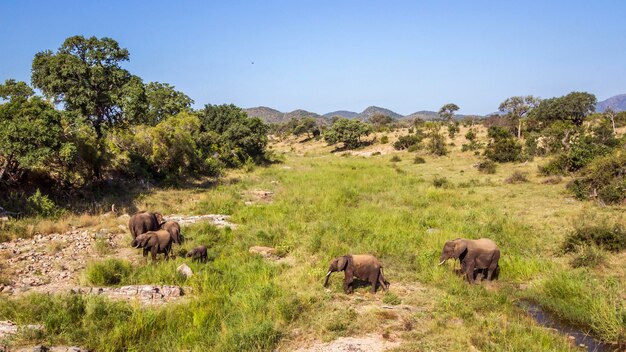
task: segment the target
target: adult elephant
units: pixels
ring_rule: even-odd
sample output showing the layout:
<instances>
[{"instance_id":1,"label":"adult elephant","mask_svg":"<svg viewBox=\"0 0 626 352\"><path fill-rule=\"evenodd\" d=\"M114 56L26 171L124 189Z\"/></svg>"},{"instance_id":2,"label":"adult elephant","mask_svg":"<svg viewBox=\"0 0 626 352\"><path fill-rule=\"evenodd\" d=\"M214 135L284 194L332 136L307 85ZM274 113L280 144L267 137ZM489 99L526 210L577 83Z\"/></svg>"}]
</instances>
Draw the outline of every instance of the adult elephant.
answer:
<instances>
[{"instance_id":1,"label":"adult elephant","mask_svg":"<svg viewBox=\"0 0 626 352\"><path fill-rule=\"evenodd\" d=\"M353 281L354 277L365 281L369 281L371 285L371 292L375 295L378 282L386 292L388 288L388 283L384 278L382 266L376 257L372 255L346 255L334 259L331 263L328 270L324 284L324 287L327 287L331 273L335 272L344 271L345 275L343 288L346 293L353 293Z\"/></svg>"},{"instance_id":2,"label":"adult elephant","mask_svg":"<svg viewBox=\"0 0 626 352\"><path fill-rule=\"evenodd\" d=\"M182 244L183 240L183 239L180 226L177 222L173 221L166 221L161 227L161 228L168 231L172 237L174 243L181 244Z\"/></svg>"},{"instance_id":3,"label":"adult elephant","mask_svg":"<svg viewBox=\"0 0 626 352\"><path fill-rule=\"evenodd\" d=\"M152 213L145 211L134 213L129 220L129 228L132 238L135 239L139 235L145 233L149 231L155 231L159 230L164 221L163 216L159 213Z\"/></svg>"},{"instance_id":4,"label":"adult elephant","mask_svg":"<svg viewBox=\"0 0 626 352\"><path fill-rule=\"evenodd\" d=\"M131 245L136 248L143 248L143 256L146 257L149 251L151 254L153 262L157 260L157 254L164 254L166 260L169 260L169 255L173 241L172 237L168 231L162 229L157 231L149 231L139 235L132 241Z\"/></svg>"},{"instance_id":5,"label":"adult elephant","mask_svg":"<svg viewBox=\"0 0 626 352\"><path fill-rule=\"evenodd\" d=\"M461 264L461 274L464 274L470 284L475 282L474 271L478 270L482 273L483 270L487 270L487 280L492 280L497 272L500 255L500 251L495 242L487 238L481 238L477 240L473 240L459 238L446 242L442 251L439 265L442 265L447 260L451 258L460 260Z\"/></svg>"}]
</instances>

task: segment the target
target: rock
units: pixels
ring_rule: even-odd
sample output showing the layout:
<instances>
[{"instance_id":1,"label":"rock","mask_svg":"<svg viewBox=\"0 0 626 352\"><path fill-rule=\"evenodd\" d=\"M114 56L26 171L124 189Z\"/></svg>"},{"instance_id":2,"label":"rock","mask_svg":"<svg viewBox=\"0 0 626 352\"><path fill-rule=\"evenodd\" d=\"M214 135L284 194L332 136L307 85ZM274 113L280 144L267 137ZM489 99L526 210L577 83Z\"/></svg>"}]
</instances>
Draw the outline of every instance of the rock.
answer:
<instances>
[{"instance_id":1,"label":"rock","mask_svg":"<svg viewBox=\"0 0 626 352\"><path fill-rule=\"evenodd\" d=\"M276 249L271 247L258 246L254 246L249 249L250 254L258 254L266 258L276 257L277 251Z\"/></svg>"},{"instance_id":2,"label":"rock","mask_svg":"<svg viewBox=\"0 0 626 352\"><path fill-rule=\"evenodd\" d=\"M32 351L35 352L47 352L51 350L47 347L43 345L37 345L39 346L35 346Z\"/></svg>"},{"instance_id":3,"label":"rock","mask_svg":"<svg viewBox=\"0 0 626 352\"><path fill-rule=\"evenodd\" d=\"M193 276L193 272L191 268L186 264L183 264L177 267L177 272L183 276L187 278L191 277Z\"/></svg>"},{"instance_id":4,"label":"rock","mask_svg":"<svg viewBox=\"0 0 626 352\"><path fill-rule=\"evenodd\" d=\"M118 219L121 220L126 220L126 221L130 220L130 215L128 214L123 214L119 216Z\"/></svg>"},{"instance_id":5,"label":"rock","mask_svg":"<svg viewBox=\"0 0 626 352\"><path fill-rule=\"evenodd\" d=\"M439 232L440 231L436 228L428 228L426 231L427 234L431 234Z\"/></svg>"}]
</instances>

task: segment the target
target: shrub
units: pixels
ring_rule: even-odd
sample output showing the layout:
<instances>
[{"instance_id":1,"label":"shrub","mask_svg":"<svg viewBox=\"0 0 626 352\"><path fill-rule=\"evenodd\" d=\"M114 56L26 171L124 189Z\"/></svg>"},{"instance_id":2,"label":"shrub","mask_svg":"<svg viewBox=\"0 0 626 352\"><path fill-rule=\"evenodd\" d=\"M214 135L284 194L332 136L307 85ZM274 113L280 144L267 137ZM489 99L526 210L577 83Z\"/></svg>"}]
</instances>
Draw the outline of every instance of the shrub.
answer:
<instances>
[{"instance_id":1,"label":"shrub","mask_svg":"<svg viewBox=\"0 0 626 352\"><path fill-rule=\"evenodd\" d=\"M586 168L582 170L581 175L567 186L570 191L579 199L587 199L595 197L608 204L623 203L626 199L626 153L622 151L617 150L613 153L593 160Z\"/></svg>"},{"instance_id":2,"label":"shrub","mask_svg":"<svg viewBox=\"0 0 626 352\"><path fill-rule=\"evenodd\" d=\"M446 148L445 137L440 133L436 131L432 131L429 136L428 151L432 154L440 156L445 156L448 152Z\"/></svg>"},{"instance_id":3,"label":"shrub","mask_svg":"<svg viewBox=\"0 0 626 352\"><path fill-rule=\"evenodd\" d=\"M389 142L389 139L387 135L383 135L380 140L381 145L382 144L385 144Z\"/></svg>"},{"instance_id":4,"label":"shrub","mask_svg":"<svg viewBox=\"0 0 626 352\"><path fill-rule=\"evenodd\" d=\"M392 162L397 162L401 161L401 157L400 159L397 155L395 155L389 160Z\"/></svg>"},{"instance_id":5,"label":"shrub","mask_svg":"<svg viewBox=\"0 0 626 352\"><path fill-rule=\"evenodd\" d=\"M438 188L448 188L452 185L446 177L435 177L437 178L433 179L433 185Z\"/></svg>"},{"instance_id":6,"label":"shrub","mask_svg":"<svg viewBox=\"0 0 626 352\"><path fill-rule=\"evenodd\" d=\"M596 158L608 154L611 150L609 146L601 144L595 142L593 137L588 136L584 136L571 145L570 149L560 154L554 159L540 168L540 172L546 175L562 174L570 172L575 172L583 168Z\"/></svg>"},{"instance_id":7,"label":"shrub","mask_svg":"<svg viewBox=\"0 0 626 352\"><path fill-rule=\"evenodd\" d=\"M55 204L48 196L41 193L38 188L35 193L28 198L30 212L38 216L43 217L47 217L54 216L58 214L59 210Z\"/></svg>"},{"instance_id":8,"label":"shrub","mask_svg":"<svg viewBox=\"0 0 626 352\"><path fill-rule=\"evenodd\" d=\"M496 172L496 163L493 161L489 160L480 161L477 165L478 170L482 173L489 174L495 174Z\"/></svg>"},{"instance_id":9,"label":"shrub","mask_svg":"<svg viewBox=\"0 0 626 352\"><path fill-rule=\"evenodd\" d=\"M128 277L130 276L132 269L130 262L118 259L108 259L103 261L90 263L85 270L85 277L88 283L97 286L106 286L117 285L124 281Z\"/></svg>"},{"instance_id":10,"label":"shrub","mask_svg":"<svg viewBox=\"0 0 626 352\"><path fill-rule=\"evenodd\" d=\"M578 248L576 256L572 259L571 264L573 268L588 267L593 268L604 262L606 259L606 253L601 249L597 246L593 245L586 245Z\"/></svg>"},{"instance_id":11,"label":"shrub","mask_svg":"<svg viewBox=\"0 0 626 352\"><path fill-rule=\"evenodd\" d=\"M395 293L391 292L386 292L383 297L382 302L389 305L397 305L401 304L401 300Z\"/></svg>"},{"instance_id":12,"label":"shrub","mask_svg":"<svg viewBox=\"0 0 626 352\"><path fill-rule=\"evenodd\" d=\"M447 129L448 127L448 133L450 138L453 139L458 132L460 131L459 124L458 122L453 122L449 124L448 123Z\"/></svg>"},{"instance_id":13,"label":"shrub","mask_svg":"<svg viewBox=\"0 0 626 352\"><path fill-rule=\"evenodd\" d=\"M519 171L515 171L510 177L505 180L505 182L510 184L523 183L528 182L528 180L525 173Z\"/></svg>"},{"instance_id":14,"label":"shrub","mask_svg":"<svg viewBox=\"0 0 626 352\"><path fill-rule=\"evenodd\" d=\"M614 252L617 252L626 249L626 228L622 224L616 223L612 224L605 220L595 224L577 226L567 237L563 245L564 252L574 252L581 246L595 245L602 249Z\"/></svg>"},{"instance_id":15,"label":"shrub","mask_svg":"<svg viewBox=\"0 0 626 352\"><path fill-rule=\"evenodd\" d=\"M351 120L344 118L339 118L332 126L332 127L325 132L324 137L325 141L330 145L342 142L345 149L352 149L358 147L361 143L361 137L367 136L371 133L372 129L371 125L362 122L358 120Z\"/></svg>"},{"instance_id":16,"label":"shrub","mask_svg":"<svg viewBox=\"0 0 626 352\"><path fill-rule=\"evenodd\" d=\"M393 145L395 150L402 150L407 149L420 144L423 138L420 133L415 134L400 136L398 139Z\"/></svg>"},{"instance_id":17,"label":"shrub","mask_svg":"<svg viewBox=\"0 0 626 352\"><path fill-rule=\"evenodd\" d=\"M551 176L553 177L548 177L541 182L544 184L557 184L561 182L562 181L562 177L560 176Z\"/></svg>"},{"instance_id":18,"label":"shrub","mask_svg":"<svg viewBox=\"0 0 626 352\"><path fill-rule=\"evenodd\" d=\"M424 164L426 162L424 158L419 156L416 156L413 161L414 164Z\"/></svg>"},{"instance_id":19,"label":"shrub","mask_svg":"<svg viewBox=\"0 0 626 352\"><path fill-rule=\"evenodd\" d=\"M522 158L522 147L519 142L512 138L508 138L504 139L496 140L489 144L486 148L484 155L489 159L499 163L520 161Z\"/></svg>"}]
</instances>

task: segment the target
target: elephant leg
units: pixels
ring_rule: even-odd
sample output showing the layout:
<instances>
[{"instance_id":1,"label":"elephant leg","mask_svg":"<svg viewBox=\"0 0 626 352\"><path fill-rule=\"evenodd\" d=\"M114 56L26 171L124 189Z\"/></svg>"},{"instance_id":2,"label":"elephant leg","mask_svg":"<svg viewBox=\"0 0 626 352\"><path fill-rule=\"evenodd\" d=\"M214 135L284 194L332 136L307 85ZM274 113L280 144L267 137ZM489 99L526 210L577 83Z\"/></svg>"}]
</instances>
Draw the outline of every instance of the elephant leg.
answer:
<instances>
[{"instance_id":1,"label":"elephant leg","mask_svg":"<svg viewBox=\"0 0 626 352\"><path fill-rule=\"evenodd\" d=\"M466 263L465 269L466 269L465 273L467 279L470 284L474 284L475 283L474 276L475 263L473 262L468 262L470 263Z\"/></svg>"},{"instance_id":2,"label":"elephant leg","mask_svg":"<svg viewBox=\"0 0 626 352\"><path fill-rule=\"evenodd\" d=\"M496 262L492 262L488 268L487 279L488 280L490 281L494 279L494 275L496 271L498 268L498 263Z\"/></svg>"},{"instance_id":3,"label":"elephant leg","mask_svg":"<svg viewBox=\"0 0 626 352\"><path fill-rule=\"evenodd\" d=\"M374 294L376 293L377 284L378 284L379 271L377 271L371 274L370 273L369 281L371 285L371 293Z\"/></svg>"},{"instance_id":4,"label":"elephant leg","mask_svg":"<svg viewBox=\"0 0 626 352\"><path fill-rule=\"evenodd\" d=\"M157 254L158 250L156 246L153 246L151 249L151 255L153 263L156 262L157 258Z\"/></svg>"},{"instance_id":5,"label":"elephant leg","mask_svg":"<svg viewBox=\"0 0 626 352\"><path fill-rule=\"evenodd\" d=\"M385 282L384 276L381 269L378 274L378 280L380 284L384 291L387 291L388 289L388 288Z\"/></svg>"},{"instance_id":6,"label":"elephant leg","mask_svg":"<svg viewBox=\"0 0 626 352\"><path fill-rule=\"evenodd\" d=\"M349 294L353 292L352 283L353 283L353 279L351 275L350 276L346 275L344 281L344 292Z\"/></svg>"}]
</instances>

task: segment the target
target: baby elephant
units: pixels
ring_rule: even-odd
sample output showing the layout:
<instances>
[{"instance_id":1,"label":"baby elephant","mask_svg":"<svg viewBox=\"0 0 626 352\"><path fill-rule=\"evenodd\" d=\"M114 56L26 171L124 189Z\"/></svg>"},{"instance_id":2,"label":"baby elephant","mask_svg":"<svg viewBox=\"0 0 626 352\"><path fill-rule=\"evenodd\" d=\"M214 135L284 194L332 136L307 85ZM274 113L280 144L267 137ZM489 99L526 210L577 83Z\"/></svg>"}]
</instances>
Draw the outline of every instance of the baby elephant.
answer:
<instances>
[{"instance_id":1,"label":"baby elephant","mask_svg":"<svg viewBox=\"0 0 626 352\"><path fill-rule=\"evenodd\" d=\"M353 278L355 277L361 280L369 281L371 285L371 292L375 295L378 282L386 292L389 284L385 279L383 275L383 269L377 258L371 255L346 255L334 259L331 263L325 278L324 288L328 285L329 278L332 272L344 271L345 275L343 288L346 293L353 293Z\"/></svg>"},{"instance_id":2,"label":"baby elephant","mask_svg":"<svg viewBox=\"0 0 626 352\"><path fill-rule=\"evenodd\" d=\"M196 247L190 251L186 254L186 257L191 257L193 262L197 261L201 261L199 262L205 263L208 261L207 248L207 247L203 245L199 245L201 246Z\"/></svg>"},{"instance_id":3,"label":"baby elephant","mask_svg":"<svg viewBox=\"0 0 626 352\"><path fill-rule=\"evenodd\" d=\"M143 234L139 235L132 241L131 245L135 248L143 248L143 256L146 257L148 253L151 253L152 259L154 262L157 258L157 254L163 253L166 260L169 260L169 254L171 250L173 240L170 234L167 230L160 230L156 231L150 231Z\"/></svg>"}]
</instances>

